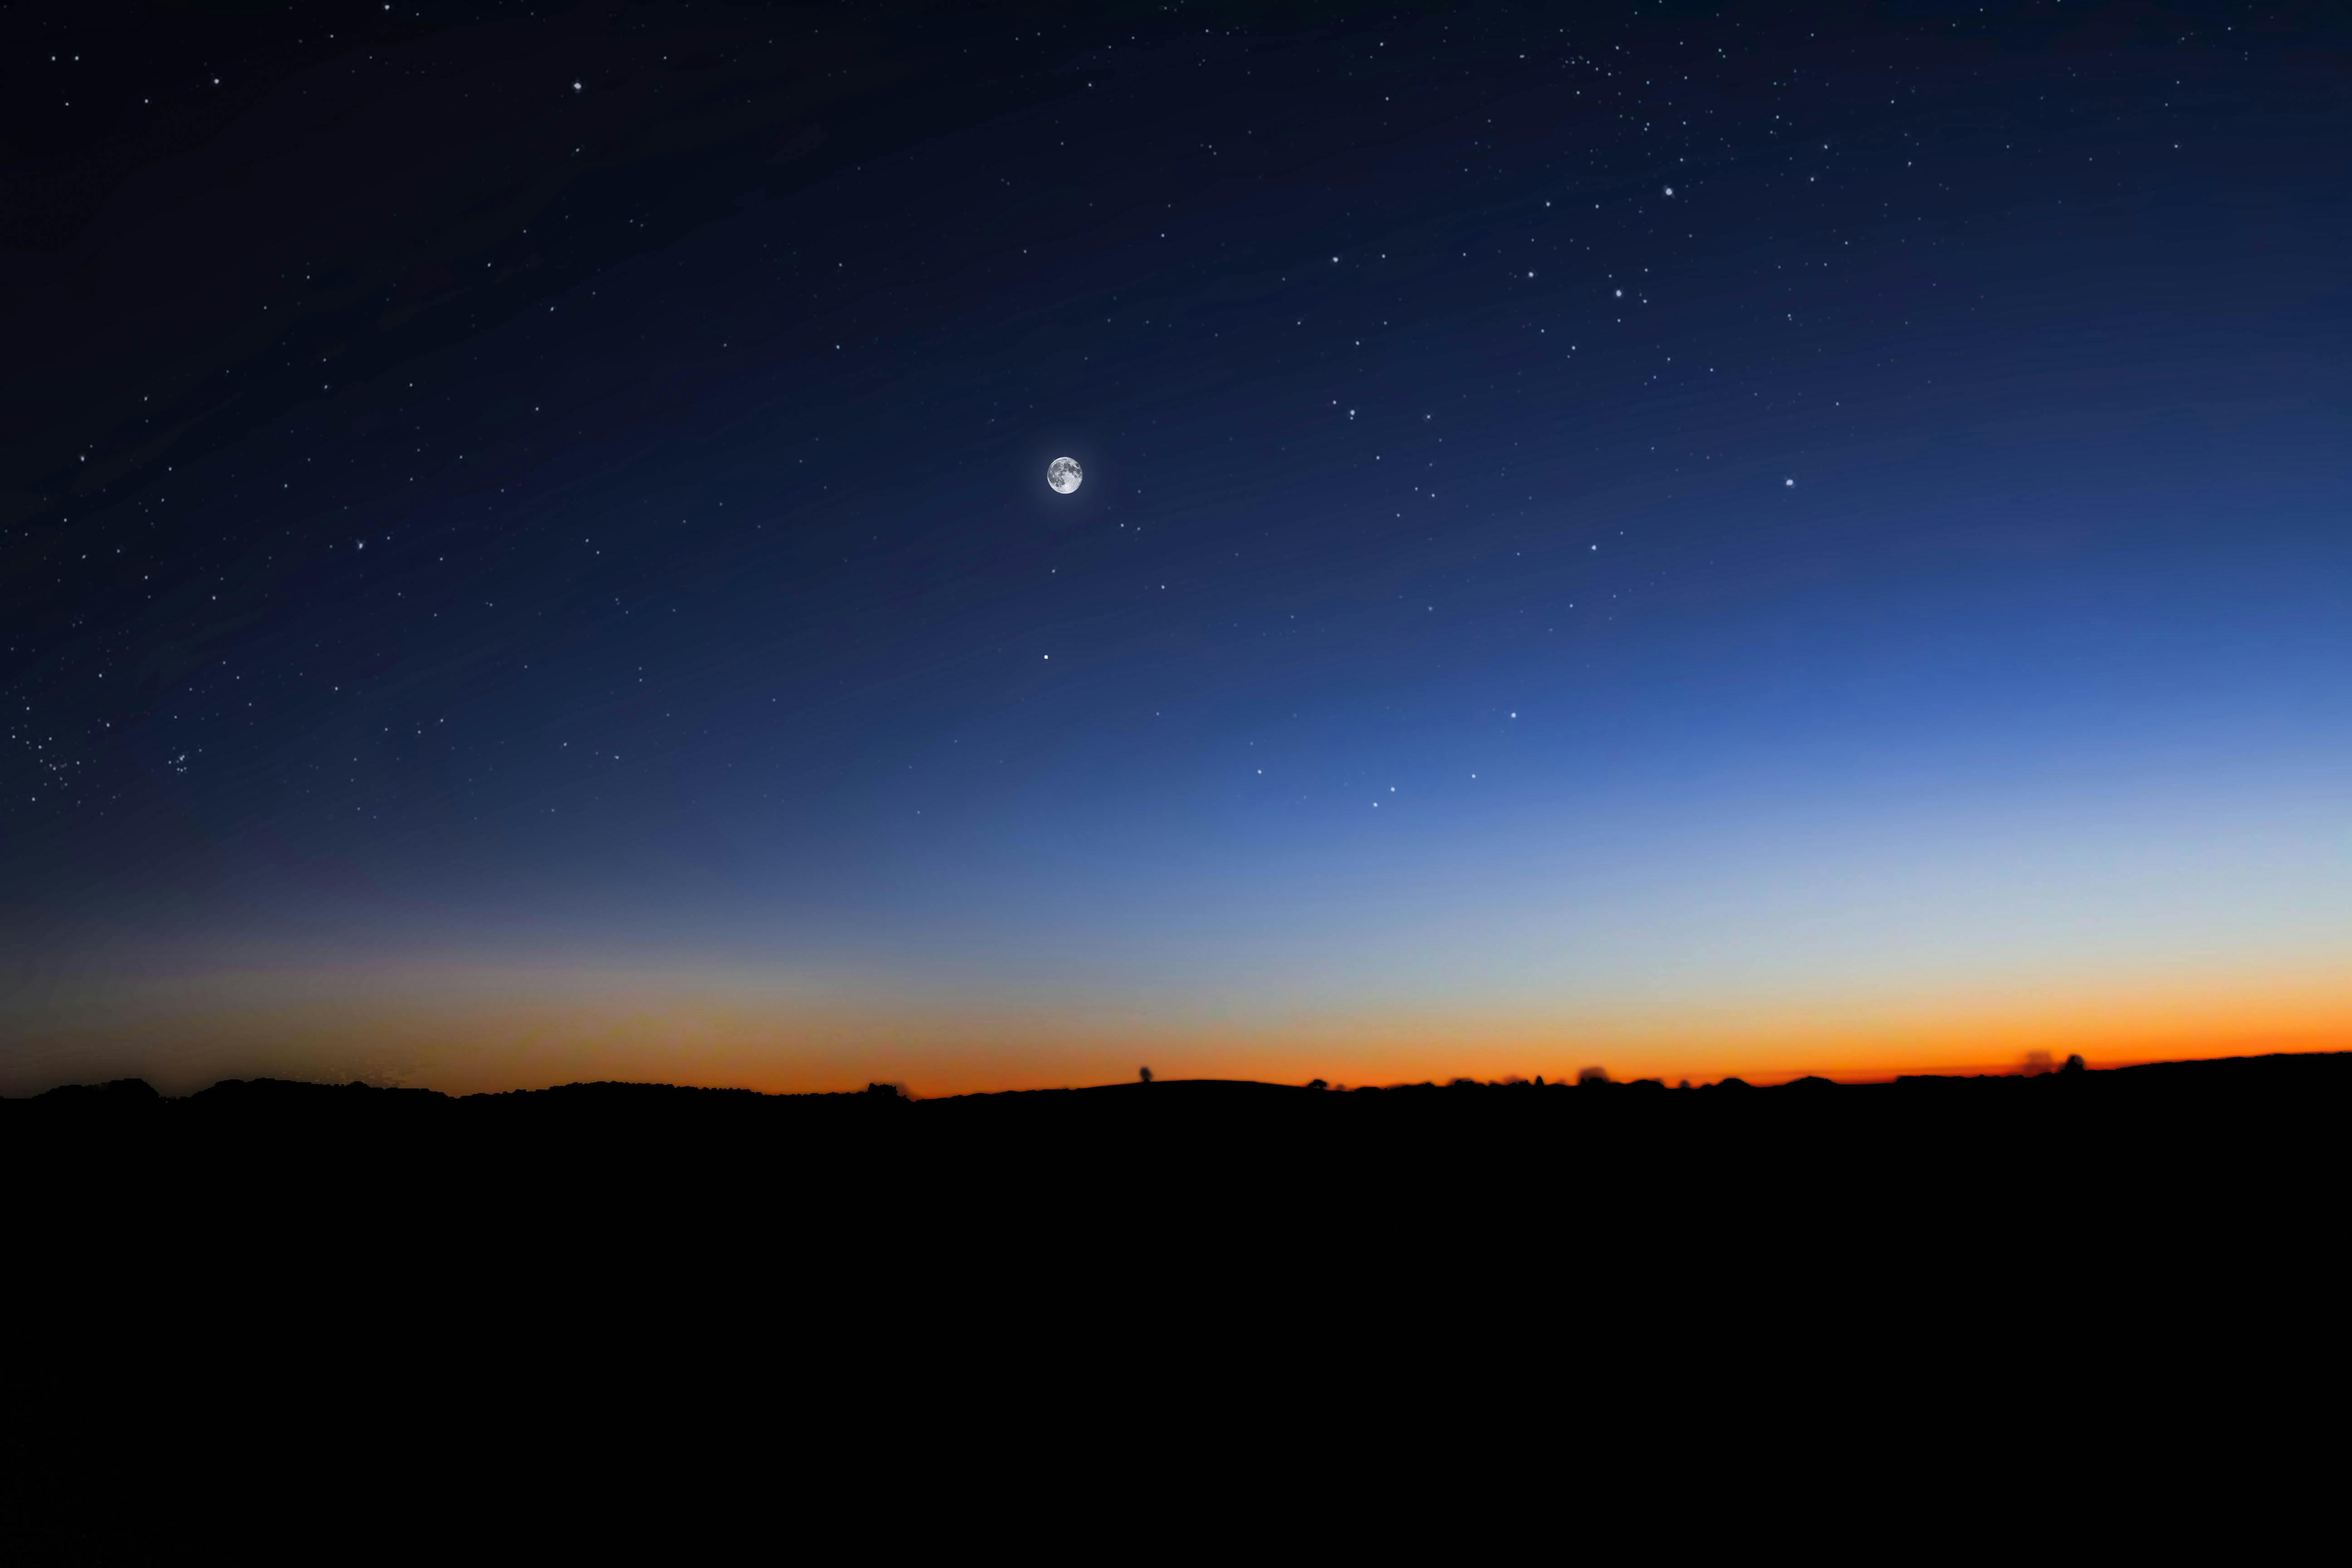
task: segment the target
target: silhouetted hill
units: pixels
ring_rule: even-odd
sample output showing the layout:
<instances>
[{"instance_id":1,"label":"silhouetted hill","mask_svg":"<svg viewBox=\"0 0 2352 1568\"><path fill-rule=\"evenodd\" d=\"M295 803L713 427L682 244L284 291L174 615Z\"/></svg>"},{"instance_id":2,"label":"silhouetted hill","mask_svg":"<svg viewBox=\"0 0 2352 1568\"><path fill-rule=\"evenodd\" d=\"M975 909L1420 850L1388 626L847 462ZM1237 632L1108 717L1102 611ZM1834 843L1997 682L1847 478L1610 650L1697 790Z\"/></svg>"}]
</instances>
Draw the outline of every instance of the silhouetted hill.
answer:
<instances>
[{"instance_id":1,"label":"silhouetted hill","mask_svg":"<svg viewBox=\"0 0 2352 1568\"><path fill-rule=\"evenodd\" d=\"M1993 1166L2009 1158L2091 1186L2127 1166L2148 1181L2230 1150L2262 1164L2294 1160L2328 1140L2352 1096L2352 1054L2277 1056L2015 1077L1916 1078L1851 1087L1813 1077L1759 1090L1730 1079L1711 1089L1667 1090L1654 1082L1425 1084L1344 1091L1240 1081L1183 1080L911 1100L892 1085L807 1096L612 1082L457 1098L426 1089L234 1079L173 1100L133 1079L0 1102L0 1141L29 1183L68 1206L112 1200L152 1215L210 1185L290 1212L340 1199L407 1208L467 1193L540 1191L570 1207L654 1205L688 1186L702 1209L775 1200L828 1216L900 1204L940 1214L996 1187L1072 1205L1178 1184L1192 1198L1253 1184L1267 1192L1344 1187L1384 1204L1416 1204L1475 1180L1549 1187L1581 1179L1609 1189L1637 1184L1705 1201L1711 1184L1861 1182L1875 1192L2005 1181ZM78 1186L56 1181L61 1168L85 1172Z\"/></svg>"},{"instance_id":2,"label":"silhouetted hill","mask_svg":"<svg viewBox=\"0 0 2352 1568\"><path fill-rule=\"evenodd\" d=\"M519 1407L592 1431L648 1387L691 1390L693 1418L650 1417L646 1430L707 1432L722 1454L842 1450L889 1470L913 1426L944 1417L958 1451L1010 1440L994 1424L1036 1397L1040 1370L1182 1408L1188 1374L1157 1373L1171 1350L1256 1372L1217 1408L1280 1413L1307 1365L1370 1390L1386 1410L1409 1357L1510 1394L1506 1428L1519 1431L1531 1368L1559 1382L1540 1408L1573 1411L1600 1366L1770 1362L1795 1342L1853 1349L1858 1324L1886 1334L1940 1317L1946 1326L2010 1341L2020 1313L2095 1340L2115 1315L2208 1278L2260 1297L2320 1297L2352 1055L2173 1064L2114 1071L1682 1091L1636 1084L1426 1084L1369 1091L1198 1080L909 1100L889 1086L808 1097L608 1082L487 1096L244 1079L170 1100L131 1081L0 1102L15 1346L47 1413L8 1429L20 1489L48 1495L69 1470L97 1510L151 1510L156 1532L231 1535L288 1504L270 1477L173 1495L109 1484L117 1474L176 1479L194 1455L237 1459L234 1424L248 1410L319 1472L292 1492L341 1500L373 1479L314 1434L358 1426L383 1434L388 1475L460 1444L479 1474L508 1474ZM2038 1363L2077 1356L2029 1339L2014 1353ZM1879 1361L1896 1386L1916 1373L1901 1356ZM338 1518L383 1507L369 1491Z\"/></svg>"},{"instance_id":3,"label":"silhouetted hill","mask_svg":"<svg viewBox=\"0 0 2352 1568\"><path fill-rule=\"evenodd\" d=\"M1343 1089L1223 1079L1165 1080L914 1100L895 1085L873 1084L859 1091L806 1094L604 1081L460 1097L429 1089L272 1079L224 1080L189 1096L169 1100L139 1079L61 1087L27 1099L0 1100L0 1126L29 1137L52 1125L88 1129L94 1121L153 1133L194 1133L214 1126L299 1133L307 1127L462 1128L471 1132L635 1126L745 1132L761 1127L904 1128L917 1134L1043 1118L1068 1123L1187 1119L1204 1124L1233 1117L1290 1119L1302 1127L1358 1117L1506 1115L1540 1104L1546 1115L1584 1117L1610 1105L1633 1114L1625 1092L1664 1089L1656 1079L1618 1082L1594 1077L1581 1081L1428 1082ZM1903 1075L1889 1082L1844 1085L1813 1075L1772 1087L1811 1095L1832 1090L1894 1115L1888 1090L1907 1100L1926 1092L1972 1099L1988 1107L2001 1100L2053 1099L2087 1106L2227 1096L2246 1106L2284 1113L2310 1095L2352 1094L2352 1052L2153 1063L2105 1070L1969 1076ZM1719 1115L1669 1096L1657 1113ZM1758 1100L1750 1114L1770 1115L1779 1095ZM1700 1089L1750 1089L1736 1076ZM1550 1092L1570 1089L1622 1092L1576 1098Z\"/></svg>"},{"instance_id":4,"label":"silhouetted hill","mask_svg":"<svg viewBox=\"0 0 2352 1568\"><path fill-rule=\"evenodd\" d=\"M1349 1091L1213 1079L911 1100L891 1085L814 1096L604 1082L460 1098L425 1089L233 1079L174 1100L132 1079L0 1102L0 1158L28 1233L171 1236L197 1220L252 1239L272 1227L471 1226L500 1212L519 1246L608 1225L670 1235L730 1225L845 1237L877 1228L1002 1223L1007 1214L1054 1214L1065 1225L1129 1226L1129 1208L1176 1225L1297 1205L1412 1221L1488 1202L1632 1204L1706 1213L1748 1204L1854 1205L2075 1203L2099 1193L2184 1204L2257 1175L2277 1186L2313 1180L2352 1099L2352 1054L2267 1057L2024 1077L1916 1078L1852 1087L1815 1078L1757 1090L1730 1079L1713 1090L1601 1081L1425 1084Z\"/></svg>"}]
</instances>

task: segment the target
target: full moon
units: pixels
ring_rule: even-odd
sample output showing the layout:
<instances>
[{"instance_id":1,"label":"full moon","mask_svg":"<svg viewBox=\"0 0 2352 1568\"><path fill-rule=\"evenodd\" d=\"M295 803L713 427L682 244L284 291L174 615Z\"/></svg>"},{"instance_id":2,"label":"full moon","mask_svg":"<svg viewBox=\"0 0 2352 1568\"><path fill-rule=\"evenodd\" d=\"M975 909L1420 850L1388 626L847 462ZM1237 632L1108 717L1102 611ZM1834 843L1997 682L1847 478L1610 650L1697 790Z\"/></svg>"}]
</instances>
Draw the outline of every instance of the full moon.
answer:
<instances>
[{"instance_id":1,"label":"full moon","mask_svg":"<svg viewBox=\"0 0 2352 1568\"><path fill-rule=\"evenodd\" d=\"M1055 459L1048 467L1047 480L1050 488L1058 493L1068 494L1076 491L1082 484L1083 473L1080 464L1073 458L1066 456Z\"/></svg>"}]
</instances>

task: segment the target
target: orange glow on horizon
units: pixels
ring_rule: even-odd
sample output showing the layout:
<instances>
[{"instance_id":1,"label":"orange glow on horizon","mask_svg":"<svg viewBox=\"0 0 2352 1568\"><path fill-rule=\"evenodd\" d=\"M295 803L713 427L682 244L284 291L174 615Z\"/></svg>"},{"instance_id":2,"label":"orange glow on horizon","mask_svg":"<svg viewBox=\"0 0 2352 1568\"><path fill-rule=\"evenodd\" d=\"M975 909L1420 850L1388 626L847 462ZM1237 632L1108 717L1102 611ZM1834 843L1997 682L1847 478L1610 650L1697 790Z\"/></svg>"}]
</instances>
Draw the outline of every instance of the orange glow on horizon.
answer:
<instances>
[{"instance_id":1,"label":"orange glow on horizon","mask_svg":"<svg viewBox=\"0 0 2352 1568\"><path fill-rule=\"evenodd\" d=\"M51 1018L12 1017L20 1049L0 1093L26 1094L59 1082L138 1075L175 1094L231 1076L396 1082L461 1093L614 1079L804 1093L897 1080L920 1097L1127 1081L1147 1064L1160 1079L1219 1078L1378 1085L1454 1079L1567 1078L1593 1066L1618 1079L1772 1083L1811 1074L1859 1082L1907 1073L2014 1072L2036 1051L2105 1068L2146 1061L2352 1048L2352 982L2331 975L2221 976L1969 994L1693 999L1675 1006L1586 1004L1512 1012L1218 1008L1115 1002L924 1004L782 984L754 975L435 970L429 973L245 973L115 989L102 1006L60 999Z\"/></svg>"}]
</instances>

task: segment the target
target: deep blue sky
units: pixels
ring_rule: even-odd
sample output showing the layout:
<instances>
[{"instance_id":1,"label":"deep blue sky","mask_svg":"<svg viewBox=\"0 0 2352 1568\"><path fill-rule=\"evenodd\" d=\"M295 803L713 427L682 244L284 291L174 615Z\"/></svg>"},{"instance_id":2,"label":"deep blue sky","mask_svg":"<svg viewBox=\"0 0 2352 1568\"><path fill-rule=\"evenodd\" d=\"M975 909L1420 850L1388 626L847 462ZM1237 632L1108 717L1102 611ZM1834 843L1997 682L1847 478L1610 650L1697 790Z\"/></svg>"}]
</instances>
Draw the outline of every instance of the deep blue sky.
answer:
<instances>
[{"instance_id":1,"label":"deep blue sky","mask_svg":"<svg viewBox=\"0 0 2352 1568\"><path fill-rule=\"evenodd\" d=\"M666 7L478 20L318 7L182 18L173 47L52 11L55 62L18 62L0 297L9 444L0 552L0 930L14 1087L131 1060L184 1008L249 1018L294 974L377 973L394 991L484 968L769 976L847 1012L1007 1007L1049 1022L1109 1005L1196 1021L1160 1048L1208 1069L1259 1062L1229 1040L1375 1013L1482 1018L1538 1054L1636 1013L1692 1039L1743 998L1803 996L1834 1033L1891 997L2122 986L2185 971L2220 985L2327 973L2352 932L2352 51L2321 7L2060 5L1616 10L1481 5L1303 12ZM73 1021L163 975L211 977L93 1046ZM1034 1080L1040 1071L1002 1041L969 1056L956 1087ZM499 1041L453 1024L471 1056L425 1076L502 1082ZM804 1079L787 1005L762 1023L773 1082ZM1044 484L1062 453L1087 468L1074 497ZM85 80L112 119L72 119Z\"/></svg>"}]
</instances>

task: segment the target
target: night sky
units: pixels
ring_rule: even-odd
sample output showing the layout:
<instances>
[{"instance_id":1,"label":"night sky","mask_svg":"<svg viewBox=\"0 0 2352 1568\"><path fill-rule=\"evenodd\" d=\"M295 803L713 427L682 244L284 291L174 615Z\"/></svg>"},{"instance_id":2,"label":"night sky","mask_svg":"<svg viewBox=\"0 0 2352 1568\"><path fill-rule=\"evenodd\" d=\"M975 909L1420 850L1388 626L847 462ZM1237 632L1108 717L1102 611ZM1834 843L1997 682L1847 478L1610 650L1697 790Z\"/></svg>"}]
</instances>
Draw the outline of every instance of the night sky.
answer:
<instances>
[{"instance_id":1,"label":"night sky","mask_svg":"<svg viewBox=\"0 0 2352 1568\"><path fill-rule=\"evenodd\" d=\"M821 1089L898 1079L923 1093L1192 1075L1370 1082L1512 1073L1777 1077L2011 1067L2034 1049L2115 1061L2352 1042L2352 22L2323 5L149 5L53 0L0 9L0 1093L135 1072L173 1091L252 1073L492 1089L602 1077Z\"/></svg>"}]
</instances>

